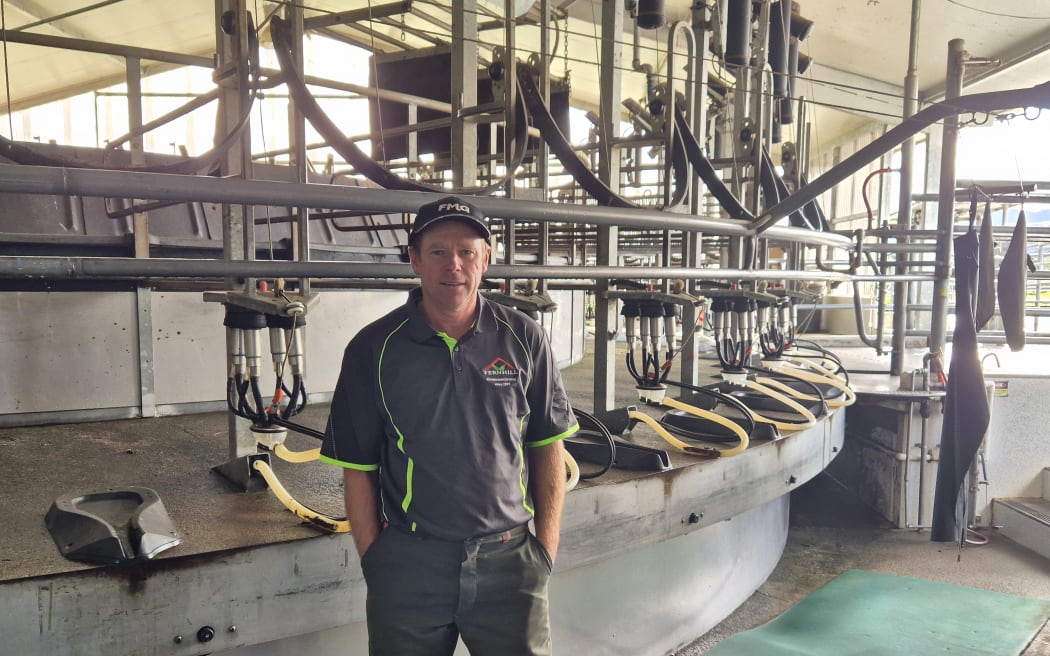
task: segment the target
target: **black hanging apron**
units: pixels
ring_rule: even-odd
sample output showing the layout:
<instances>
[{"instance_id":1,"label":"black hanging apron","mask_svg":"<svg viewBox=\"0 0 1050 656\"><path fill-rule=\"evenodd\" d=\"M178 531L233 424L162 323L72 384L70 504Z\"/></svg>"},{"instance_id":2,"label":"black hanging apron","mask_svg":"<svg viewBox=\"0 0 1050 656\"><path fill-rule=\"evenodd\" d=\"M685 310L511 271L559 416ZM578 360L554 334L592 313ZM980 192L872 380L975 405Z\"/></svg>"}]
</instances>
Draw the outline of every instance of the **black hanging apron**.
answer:
<instances>
[{"instance_id":1,"label":"black hanging apron","mask_svg":"<svg viewBox=\"0 0 1050 656\"><path fill-rule=\"evenodd\" d=\"M944 407L939 460L936 482L931 537L933 541L958 541L966 527L965 517L957 513L959 495L967 473L987 430L990 415L981 366L978 355L974 313L974 301L977 283L979 246L977 233L972 230L954 240L956 305L952 350Z\"/></svg>"},{"instance_id":2,"label":"black hanging apron","mask_svg":"<svg viewBox=\"0 0 1050 656\"><path fill-rule=\"evenodd\" d=\"M1023 208L1019 215L1007 250L1000 265L998 280L998 304L1008 344L1012 352L1022 350L1026 342L1024 321L1027 273L1026 217Z\"/></svg>"},{"instance_id":3,"label":"black hanging apron","mask_svg":"<svg viewBox=\"0 0 1050 656\"><path fill-rule=\"evenodd\" d=\"M991 215L990 204L986 202L980 232L978 275L978 284L975 319L977 332L985 327L994 316L996 301L995 268L993 229Z\"/></svg>"}]
</instances>

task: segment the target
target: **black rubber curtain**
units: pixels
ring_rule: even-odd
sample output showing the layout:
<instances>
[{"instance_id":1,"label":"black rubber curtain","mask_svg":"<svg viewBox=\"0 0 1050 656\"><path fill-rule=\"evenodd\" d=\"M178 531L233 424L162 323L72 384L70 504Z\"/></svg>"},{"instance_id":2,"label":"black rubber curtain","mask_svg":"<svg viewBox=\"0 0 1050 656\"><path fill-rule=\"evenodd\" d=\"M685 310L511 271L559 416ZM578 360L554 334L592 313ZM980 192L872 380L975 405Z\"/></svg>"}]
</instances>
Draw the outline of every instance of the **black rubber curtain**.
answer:
<instances>
[{"instance_id":1,"label":"black rubber curtain","mask_svg":"<svg viewBox=\"0 0 1050 656\"><path fill-rule=\"evenodd\" d=\"M940 457L935 488L931 540L943 542L961 540L966 527L965 510L959 503L959 496L967 473L987 430L990 415L981 365L978 355L974 308L977 288L979 243L977 232L972 230L954 240L955 252L956 319L943 416Z\"/></svg>"},{"instance_id":2,"label":"black rubber curtain","mask_svg":"<svg viewBox=\"0 0 1050 656\"><path fill-rule=\"evenodd\" d=\"M975 316L977 332L985 327L994 316L995 308L995 275L994 246L990 202L986 202L980 230L978 270L978 282L976 312ZM975 207L970 211L975 212Z\"/></svg>"},{"instance_id":3,"label":"black rubber curtain","mask_svg":"<svg viewBox=\"0 0 1050 656\"><path fill-rule=\"evenodd\" d=\"M1027 275L1026 215L1022 208L1015 225L1009 246L1000 265L998 281L998 304L1008 345L1012 351L1021 351L1025 344L1024 316Z\"/></svg>"}]
</instances>

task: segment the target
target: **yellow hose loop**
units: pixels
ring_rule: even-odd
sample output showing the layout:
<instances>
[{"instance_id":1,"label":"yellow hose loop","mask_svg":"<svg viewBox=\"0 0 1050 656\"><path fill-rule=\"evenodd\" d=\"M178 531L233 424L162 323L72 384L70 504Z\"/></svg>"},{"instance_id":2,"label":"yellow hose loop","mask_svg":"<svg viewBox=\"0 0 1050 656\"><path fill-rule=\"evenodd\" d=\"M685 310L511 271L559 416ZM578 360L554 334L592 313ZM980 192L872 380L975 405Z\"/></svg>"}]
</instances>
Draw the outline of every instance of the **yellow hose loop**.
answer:
<instances>
[{"instance_id":1,"label":"yellow hose loop","mask_svg":"<svg viewBox=\"0 0 1050 656\"><path fill-rule=\"evenodd\" d=\"M839 377L823 375L812 371L805 370L795 365L789 365L770 369L779 373L802 380L820 384L827 384L843 392L843 399L825 399L828 407L837 408L851 405L856 401L856 396L852 389Z\"/></svg>"},{"instance_id":2,"label":"yellow hose loop","mask_svg":"<svg viewBox=\"0 0 1050 656\"><path fill-rule=\"evenodd\" d=\"M682 403L671 398L665 398L662 402L664 406L682 410L690 414L708 419L731 430L740 442L737 446L726 449L720 449L712 447L698 447L687 443L675 437L653 418L643 413L636 411L630 411L629 416L645 423L653 429L660 437L673 446L683 452L692 455L711 458L737 455L747 449L749 442L748 434L735 422L715 413Z\"/></svg>"},{"instance_id":3,"label":"yellow hose loop","mask_svg":"<svg viewBox=\"0 0 1050 656\"><path fill-rule=\"evenodd\" d=\"M845 378L835 372L838 367L838 363L830 359L810 358L803 358L788 356L783 356L782 359L805 370L810 370L819 375L823 375L841 381L845 384Z\"/></svg>"},{"instance_id":4,"label":"yellow hose loop","mask_svg":"<svg viewBox=\"0 0 1050 656\"><path fill-rule=\"evenodd\" d=\"M252 468L259 472L273 493L286 508L301 519L320 529L334 533L350 532L349 520L333 517L308 508L295 500L279 480L267 462L260 460L253 460Z\"/></svg>"},{"instance_id":5,"label":"yellow hose loop","mask_svg":"<svg viewBox=\"0 0 1050 656\"><path fill-rule=\"evenodd\" d=\"M660 437L680 451L706 457L718 457L719 454L716 449L699 449L688 444L680 440L671 434L653 418L639 411L629 411L628 414L630 418L638 420L650 426Z\"/></svg>"},{"instance_id":6,"label":"yellow hose loop","mask_svg":"<svg viewBox=\"0 0 1050 656\"><path fill-rule=\"evenodd\" d=\"M570 491L576 487L580 480L580 469L578 464L574 457L567 450L563 450L565 463L566 464L568 479L566 485L566 491Z\"/></svg>"},{"instance_id":7,"label":"yellow hose loop","mask_svg":"<svg viewBox=\"0 0 1050 656\"><path fill-rule=\"evenodd\" d=\"M791 362L800 366L813 367L819 368L827 372L831 375L836 375L835 370L839 368L840 363L828 357L805 357L789 355L781 355L782 359Z\"/></svg>"},{"instance_id":8,"label":"yellow hose loop","mask_svg":"<svg viewBox=\"0 0 1050 656\"><path fill-rule=\"evenodd\" d=\"M777 379L765 377L756 377L755 382L778 390L793 398L805 401L815 402L824 400L820 397L809 394L806 394L788 385Z\"/></svg>"},{"instance_id":9,"label":"yellow hose loop","mask_svg":"<svg viewBox=\"0 0 1050 656\"><path fill-rule=\"evenodd\" d=\"M757 421L772 425L783 431L793 431L806 429L815 425L817 419L809 410L790 397L754 381L748 381L746 387L765 395L781 403L803 418L803 423L784 422L771 419L752 411L753 415Z\"/></svg>"},{"instance_id":10,"label":"yellow hose loop","mask_svg":"<svg viewBox=\"0 0 1050 656\"><path fill-rule=\"evenodd\" d=\"M663 405L686 412L695 416L705 418L726 428L733 432L740 441L741 445L720 452L720 456L735 455L747 448L749 441L748 433L737 423L719 414L681 402L671 397L665 397L662 402Z\"/></svg>"},{"instance_id":11,"label":"yellow hose loop","mask_svg":"<svg viewBox=\"0 0 1050 656\"><path fill-rule=\"evenodd\" d=\"M310 462L318 459L320 452L320 448L317 448L304 451L292 451L288 449L282 444L279 443L274 446L272 450L274 454L284 461L295 463L301 463Z\"/></svg>"}]
</instances>

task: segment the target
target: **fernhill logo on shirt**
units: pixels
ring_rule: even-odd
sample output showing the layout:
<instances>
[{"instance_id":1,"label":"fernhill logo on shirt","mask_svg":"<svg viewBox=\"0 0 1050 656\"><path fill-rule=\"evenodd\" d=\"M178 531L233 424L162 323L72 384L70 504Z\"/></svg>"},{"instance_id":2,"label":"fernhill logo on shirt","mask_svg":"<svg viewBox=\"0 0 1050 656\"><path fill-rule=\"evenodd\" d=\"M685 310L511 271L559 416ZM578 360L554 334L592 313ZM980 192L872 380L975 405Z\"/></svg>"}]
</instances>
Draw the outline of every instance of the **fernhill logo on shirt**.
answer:
<instances>
[{"instance_id":1,"label":"fernhill logo on shirt","mask_svg":"<svg viewBox=\"0 0 1050 656\"><path fill-rule=\"evenodd\" d=\"M481 371L488 382L497 386L504 386L512 384L517 378L518 370L513 364L500 357L494 360Z\"/></svg>"}]
</instances>

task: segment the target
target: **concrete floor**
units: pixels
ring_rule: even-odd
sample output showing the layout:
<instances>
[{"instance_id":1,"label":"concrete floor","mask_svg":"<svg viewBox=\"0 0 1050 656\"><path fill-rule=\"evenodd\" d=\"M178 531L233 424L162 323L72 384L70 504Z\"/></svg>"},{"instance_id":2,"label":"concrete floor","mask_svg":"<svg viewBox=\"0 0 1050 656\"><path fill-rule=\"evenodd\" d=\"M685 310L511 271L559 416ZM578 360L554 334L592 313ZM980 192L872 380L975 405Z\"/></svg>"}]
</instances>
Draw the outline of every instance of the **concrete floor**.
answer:
<instances>
[{"instance_id":1,"label":"concrete floor","mask_svg":"<svg viewBox=\"0 0 1050 656\"><path fill-rule=\"evenodd\" d=\"M990 533L988 543L982 546L968 545L960 552L957 545L930 542L928 532L885 528L882 519L862 504L838 482L825 474L818 477L793 493L791 523L784 555L769 579L736 611L704 636L678 652L675 656L698 656L733 634L751 629L772 620L811 593L850 568L956 584L1034 598L1050 599L1050 562L1005 538ZM1050 627L1048 623L1031 643L1022 656L1050 656Z\"/></svg>"},{"instance_id":2,"label":"concrete floor","mask_svg":"<svg viewBox=\"0 0 1050 656\"><path fill-rule=\"evenodd\" d=\"M930 542L928 531L890 529L884 519L857 499L848 487L825 473L793 492L791 525L783 557L771 576L750 599L713 629L673 656L699 656L728 636L765 624L849 568L952 583L1023 596L1050 599L1050 562L1005 538L992 534L984 546L969 545L960 553L956 545ZM820 341L840 355L857 361L852 366L874 370L888 368L888 355L876 359L870 349L857 349L856 338L821 335ZM566 387L575 403L586 410L591 401L593 361L589 355L580 363L563 371ZM1022 656L1050 656L1050 624L1046 625ZM617 375L616 404L636 403L633 387L626 376ZM886 375L886 385L896 388L897 381ZM921 361L922 349L908 355Z\"/></svg>"},{"instance_id":3,"label":"concrete floor","mask_svg":"<svg viewBox=\"0 0 1050 656\"><path fill-rule=\"evenodd\" d=\"M987 546L969 546L960 554L954 546L930 542L926 533L886 528L880 518L854 499L845 487L823 474L795 492L792 501L792 523L783 557L774 573L746 603L717 626L675 656L696 656L726 637L771 620L822 585L851 568L930 579L1050 600L1050 562L993 533ZM173 462L192 457L201 472L224 458L226 421L221 413L215 414L73 426L0 430L0 457L8 466L9 476L0 483L0 497L6 500L7 537L0 536L6 552L0 556L0 580L25 575L24 564L30 562L36 575L87 567L62 559L52 547L40 520L54 494L91 482L95 485L152 484L166 500L181 498L168 488ZM312 531L288 521L287 513L266 495L245 495L232 490L215 477L205 477L205 484L185 482L202 499L198 502L168 503L170 513L188 537L177 551L180 555L234 547L259 539L296 539ZM288 483L311 504L338 513L340 495L336 473L325 467L300 481L290 475ZM575 405L592 409L593 365L589 358L565 371L566 386ZM209 535L209 544L198 544L194 537L204 532L195 529L218 512L223 517L246 517L221 535ZM130 481L120 477L114 458L134 459L151 456L135 469L159 481ZM1046 627L1023 656L1050 656L1050 628ZM634 402L632 386L618 376L617 404ZM303 420L318 429L324 422L324 406L316 406ZM308 438L294 437L292 448L308 448L316 443ZM37 454L46 452L51 466L41 469ZM15 536L29 537L23 550ZM74 450L82 441L92 448ZM117 426L132 429L118 435ZM22 458L38 463L31 468Z\"/></svg>"}]
</instances>

